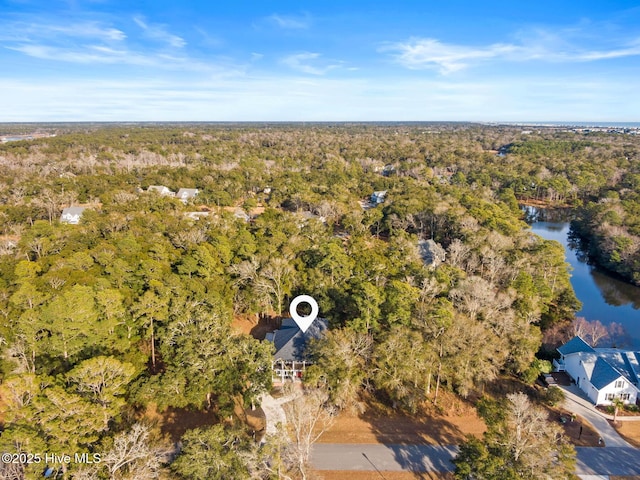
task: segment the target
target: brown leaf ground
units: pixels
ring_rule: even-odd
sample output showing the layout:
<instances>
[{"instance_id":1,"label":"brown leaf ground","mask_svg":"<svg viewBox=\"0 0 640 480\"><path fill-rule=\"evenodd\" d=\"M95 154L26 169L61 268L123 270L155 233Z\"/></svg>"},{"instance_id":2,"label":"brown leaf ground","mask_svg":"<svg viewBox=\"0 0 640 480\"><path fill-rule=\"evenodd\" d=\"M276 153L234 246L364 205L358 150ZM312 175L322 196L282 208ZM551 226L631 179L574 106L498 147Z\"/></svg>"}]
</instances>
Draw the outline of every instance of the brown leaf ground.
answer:
<instances>
[{"instance_id":1,"label":"brown leaf ground","mask_svg":"<svg viewBox=\"0 0 640 480\"><path fill-rule=\"evenodd\" d=\"M614 425L613 423L612 425L622 437L635 447L640 448L640 421L629 421L623 422L619 421Z\"/></svg>"},{"instance_id":2,"label":"brown leaf ground","mask_svg":"<svg viewBox=\"0 0 640 480\"><path fill-rule=\"evenodd\" d=\"M426 407L414 416L408 416L376 403L369 402L366 412L360 415L343 412L339 415L335 423L320 439L320 443L358 443L381 444L428 444L432 445L459 444L469 434L480 437L486 428L484 423L469 404L450 394L444 393L441 398L442 405L447 405L448 410L437 409Z\"/></svg>"}]
</instances>

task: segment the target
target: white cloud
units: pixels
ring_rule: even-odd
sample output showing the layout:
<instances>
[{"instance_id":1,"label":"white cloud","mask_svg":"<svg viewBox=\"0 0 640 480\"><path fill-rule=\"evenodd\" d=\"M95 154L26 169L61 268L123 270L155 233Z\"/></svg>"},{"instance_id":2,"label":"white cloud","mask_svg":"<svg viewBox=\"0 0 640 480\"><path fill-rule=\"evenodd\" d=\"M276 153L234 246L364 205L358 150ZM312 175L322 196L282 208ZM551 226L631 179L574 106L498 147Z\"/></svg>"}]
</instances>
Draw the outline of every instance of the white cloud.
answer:
<instances>
[{"instance_id":1,"label":"white cloud","mask_svg":"<svg viewBox=\"0 0 640 480\"><path fill-rule=\"evenodd\" d=\"M210 55L206 61L192 56L183 47L187 44L182 38L167 32L163 26L153 25L140 16L133 19L143 32L137 35L156 40L159 44L155 42L136 42L122 30L106 23L95 21L74 21L64 24L42 19L30 23L23 20L3 22L0 18L0 48L22 53L29 57L45 60L80 64L125 65L154 67L163 70L174 70L216 72L235 62L215 56Z\"/></svg>"},{"instance_id":2,"label":"white cloud","mask_svg":"<svg viewBox=\"0 0 640 480\"><path fill-rule=\"evenodd\" d=\"M175 48L181 48L186 46L186 41L181 37L167 32L164 26L160 25L152 25L147 23L143 17L139 16L132 17L136 24L142 29L147 37L151 39L163 42Z\"/></svg>"},{"instance_id":3,"label":"white cloud","mask_svg":"<svg viewBox=\"0 0 640 480\"><path fill-rule=\"evenodd\" d=\"M100 45L88 45L81 48L67 48L35 44L26 44L6 48L20 52L28 56L41 59L83 64L123 64L143 66L162 66L163 63L151 56L147 56L139 53L129 51L125 49L116 49Z\"/></svg>"},{"instance_id":4,"label":"white cloud","mask_svg":"<svg viewBox=\"0 0 640 480\"><path fill-rule=\"evenodd\" d=\"M572 46L558 38L538 32L538 38L545 41L530 40L519 44L509 43L497 43L484 46L448 44L432 38L412 38L405 42L387 44L380 48L380 52L392 52L393 56L397 62L409 69L436 69L442 74L448 74L478 64L499 60L518 62L535 60L551 62L585 62L640 55L640 42L636 41L626 46L614 48L607 50L595 50Z\"/></svg>"},{"instance_id":5,"label":"white cloud","mask_svg":"<svg viewBox=\"0 0 640 480\"><path fill-rule=\"evenodd\" d=\"M80 22L65 24L56 24L51 22L41 21L36 22L16 22L0 23L0 41L18 42L19 41L30 41L34 39L41 39L46 38L50 41L56 41L68 39L80 39L84 38L111 43L116 42L124 41L127 37L123 31L116 28L104 26L97 22Z\"/></svg>"},{"instance_id":6,"label":"white cloud","mask_svg":"<svg viewBox=\"0 0 640 480\"><path fill-rule=\"evenodd\" d=\"M79 23L67 26L53 25L43 27L46 29L72 37L84 37L98 39L105 41L122 41L126 39L126 34L122 31L116 28L102 27L95 23ZM42 29L42 26L37 27Z\"/></svg>"},{"instance_id":7,"label":"white cloud","mask_svg":"<svg viewBox=\"0 0 640 480\"><path fill-rule=\"evenodd\" d=\"M407 42L393 44L383 47L383 51L399 52L395 55L397 61L409 69L436 68L443 74L450 73L467 67L470 63L493 58L511 55L519 48L512 45L504 44L495 44L485 47L475 47L447 44L431 38L424 39L411 39Z\"/></svg>"},{"instance_id":8,"label":"white cloud","mask_svg":"<svg viewBox=\"0 0 640 480\"><path fill-rule=\"evenodd\" d=\"M172 70L179 71L200 72L218 75L222 72L231 71L235 73L242 72L243 69L223 59L207 62L184 55L173 55L162 52L148 52L132 50L125 47L118 48L102 45L87 45L67 47L28 43L12 46L6 48L38 59L79 64L126 65L151 67L161 70L168 71Z\"/></svg>"},{"instance_id":9,"label":"white cloud","mask_svg":"<svg viewBox=\"0 0 640 480\"><path fill-rule=\"evenodd\" d=\"M269 22L281 28L288 29L306 29L310 27L311 22L309 16L298 16L284 15L274 14L266 18Z\"/></svg>"},{"instance_id":10,"label":"white cloud","mask_svg":"<svg viewBox=\"0 0 640 480\"><path fill-rule=\"evenodd\" d=\"M289 55L281 59L281 63L294 70L304 73L314 75L323 75L336 68L340 65L338 64L328 64L324 62L316 62L321 56L319 53L307 52Z\"/></svg>"}]
</instances>

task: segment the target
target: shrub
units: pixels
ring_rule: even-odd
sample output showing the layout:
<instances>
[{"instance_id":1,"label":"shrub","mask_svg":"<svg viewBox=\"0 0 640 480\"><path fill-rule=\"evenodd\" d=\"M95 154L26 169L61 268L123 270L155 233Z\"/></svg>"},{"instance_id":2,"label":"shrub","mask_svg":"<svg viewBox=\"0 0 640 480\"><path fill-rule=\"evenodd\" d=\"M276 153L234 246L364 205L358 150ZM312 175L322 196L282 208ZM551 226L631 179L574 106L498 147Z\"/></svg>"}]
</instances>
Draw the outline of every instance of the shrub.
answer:
<instances>
[{"instance_id":1,"label":"shrub","mask_svg":"<svg viewBox=\"0 0 640 480\"><path fill-rule=\"evenodd\" d=\"M565 398L564 392L560 388L556 386L550 386L546 391L544 395L544 399L549 405L554 406L563 401Z\"/></svg>"},{"instance_id":2,"label":"shrub","mask_svg":"<svg viewBox=\"0 0 640 480\"><path fill-rule=\"evenodd\" d=\"M544 374L551 373L552 369L552 365L550 361L536 358L526 370L522 374L522 380L528 384L533 384L540 374Z\"/></svg>"}]
</instances>

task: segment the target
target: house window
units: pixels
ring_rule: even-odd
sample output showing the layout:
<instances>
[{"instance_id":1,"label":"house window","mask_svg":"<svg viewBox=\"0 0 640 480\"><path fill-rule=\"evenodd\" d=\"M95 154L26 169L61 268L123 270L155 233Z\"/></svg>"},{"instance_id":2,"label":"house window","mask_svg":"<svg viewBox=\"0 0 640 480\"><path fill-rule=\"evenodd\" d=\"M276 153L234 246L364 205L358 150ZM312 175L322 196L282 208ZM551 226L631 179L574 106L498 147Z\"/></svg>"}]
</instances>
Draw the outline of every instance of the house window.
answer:
<instances>
[{"instance_id":1,"label":"house window","mask_svg":"<svg viewBox=\"0 0 640 480\"><path fill-rule=\"evenodd\" d=\"M615 388L624 388L625 384L626 383L622 380L617 380L615 383Z\"/></svg>"},{"instance_id":2,"label":"house window","mask_svg":"<svg viewBox=\"0 0 640 480\"><path fill-rule=\"evenodd\" d=\"M614 400L615 396L614 394L610 393L609 393L605 395L605 400L610 401Z\"/></svg>"},{"instance_id":3,"label":"house window","mask_svg":"<svg viewBox=\"0 0 640 480\"><path fill-rule=\"evenodd\" d=\"M629 393L625 393L620 395L621 400L626 401L628 401L630 397L630 395Z\"/></svg>"}]
</instances>

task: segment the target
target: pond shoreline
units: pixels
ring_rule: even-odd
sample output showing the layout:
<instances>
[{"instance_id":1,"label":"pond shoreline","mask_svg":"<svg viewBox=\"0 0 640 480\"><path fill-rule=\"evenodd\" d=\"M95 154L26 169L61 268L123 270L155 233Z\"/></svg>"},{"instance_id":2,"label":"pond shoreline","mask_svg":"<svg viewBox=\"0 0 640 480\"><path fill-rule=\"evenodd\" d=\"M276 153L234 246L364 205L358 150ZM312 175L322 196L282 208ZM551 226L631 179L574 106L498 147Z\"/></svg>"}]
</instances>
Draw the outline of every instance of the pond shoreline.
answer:
<instances>
[{"instance_id":1,"label":"pond shoreline","mask_svg":"<svg viewBox=\"0 0 640 480\"><path fill-rule=\"evenodd\" d=\"M623 326L628 336L623 342L640 350L640 288L620 278L616 274L603 269L589 258L583 244L573 237L570 226L571 214L570 209L541 209L537 207L521 205L533 233L546 239L558 241L565 249L566 262L571 266L571 283L577 298L583 305L582 309L575 314L590 321L599 320L605 325L618 324Z\"/></svg>"}]
</instances>

